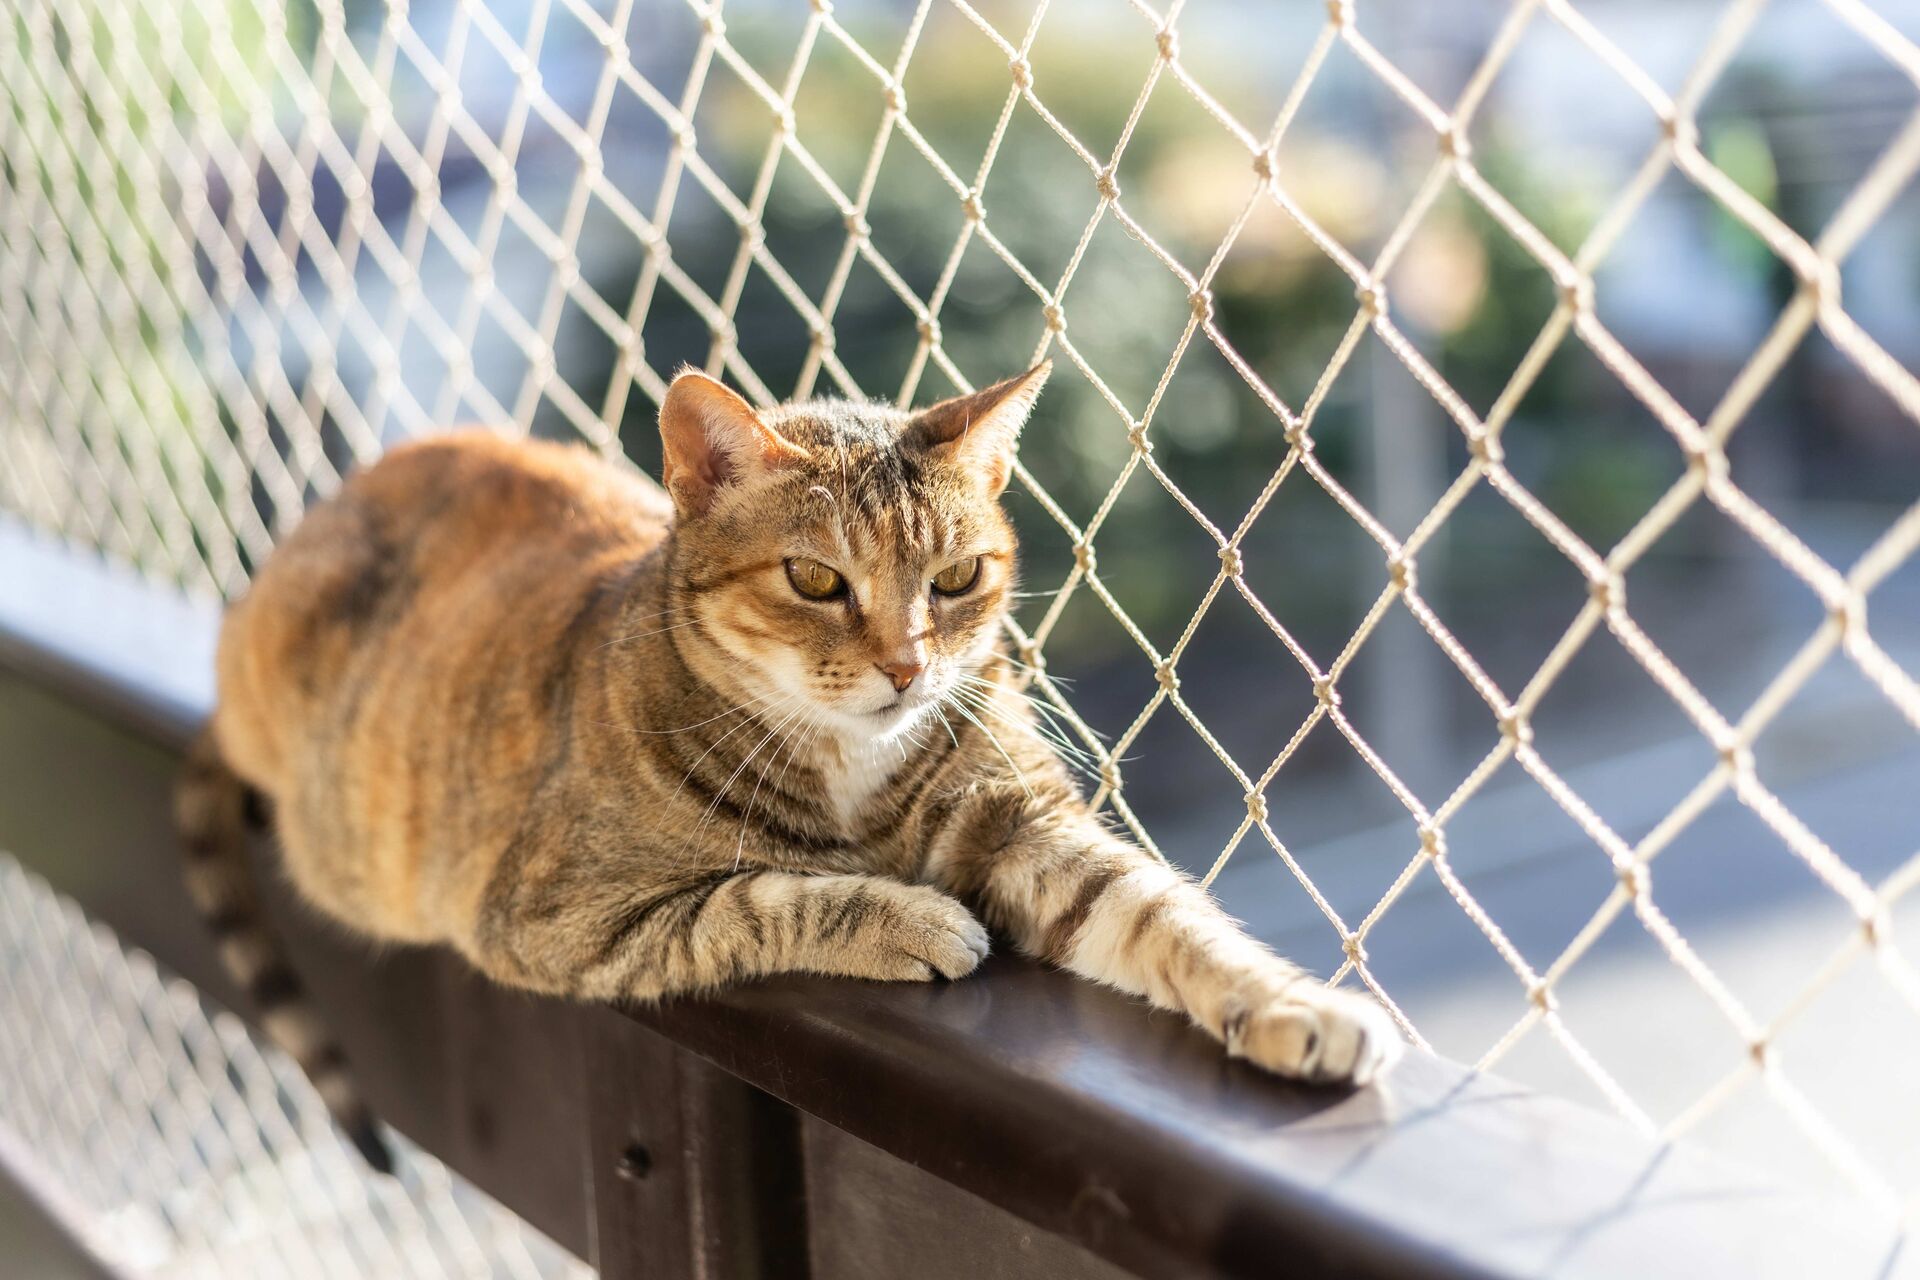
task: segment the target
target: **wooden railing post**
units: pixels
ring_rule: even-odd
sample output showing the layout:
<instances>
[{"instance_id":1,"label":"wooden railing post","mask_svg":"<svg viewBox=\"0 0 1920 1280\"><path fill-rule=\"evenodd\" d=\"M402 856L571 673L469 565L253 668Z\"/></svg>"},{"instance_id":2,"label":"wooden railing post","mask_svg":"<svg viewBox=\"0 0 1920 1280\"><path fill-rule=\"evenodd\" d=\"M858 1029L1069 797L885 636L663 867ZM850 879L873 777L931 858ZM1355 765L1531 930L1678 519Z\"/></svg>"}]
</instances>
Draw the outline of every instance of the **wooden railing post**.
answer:
<instances>
[{"instance_id":1,"label":"wooden railing post","mask_svg":"<svg viewBox=\"0 0 1920 1280\"><path fill-rule=\"evenodd\" d=\"M654 1280L681 1276L707 1280L805 1280L809 1273L805 1192L801 1168L798 1117L791 1107L725 1073L639 1024L608 1010L583 1020L590 1176L593 1198L593 1261L604 1280Z\"/></svg>"}]
</instances>

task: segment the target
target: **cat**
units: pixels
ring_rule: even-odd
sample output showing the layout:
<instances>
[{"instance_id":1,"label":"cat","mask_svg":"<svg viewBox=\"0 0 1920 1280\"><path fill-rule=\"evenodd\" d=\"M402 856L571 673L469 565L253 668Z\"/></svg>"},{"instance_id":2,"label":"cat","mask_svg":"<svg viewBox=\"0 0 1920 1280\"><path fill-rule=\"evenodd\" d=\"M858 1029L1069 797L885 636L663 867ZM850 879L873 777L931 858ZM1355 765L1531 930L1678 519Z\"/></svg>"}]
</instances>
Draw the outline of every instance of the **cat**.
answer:
<instances>
[{"instance_id":1,"label":"cat","mask_svg":"<svg viewBox=\"0 0 1920 1280\"><path fill-rule=\"evenodd\" d=\"M498 982L579 999L647 1001L790 970L901 982L966 976L988 953L990 924L1026 953L1184 1014L1235 1056L1299 1081L1367 1083L1393 1063L1403 1043L1380 1005L1325 986L1249 937L1190 878L1107 829L1038 729L1002 640L1015 574L1015 535L1001 508L1019 433L1050 370L1047 366L920 411L828 399L759 410L706 374L679 372L660 406L664 487L582 448L467 431L399 446L309 513L225 616L219 641L217 710L189 756L177 802L191 890L268 1033L305 1068L347 1132L376 1165L386 1157L372 1120L264 920L243 857L248 815L272 820L293 885L321 912L376 940L450 944Z\"/></svg>"}]
</instances>

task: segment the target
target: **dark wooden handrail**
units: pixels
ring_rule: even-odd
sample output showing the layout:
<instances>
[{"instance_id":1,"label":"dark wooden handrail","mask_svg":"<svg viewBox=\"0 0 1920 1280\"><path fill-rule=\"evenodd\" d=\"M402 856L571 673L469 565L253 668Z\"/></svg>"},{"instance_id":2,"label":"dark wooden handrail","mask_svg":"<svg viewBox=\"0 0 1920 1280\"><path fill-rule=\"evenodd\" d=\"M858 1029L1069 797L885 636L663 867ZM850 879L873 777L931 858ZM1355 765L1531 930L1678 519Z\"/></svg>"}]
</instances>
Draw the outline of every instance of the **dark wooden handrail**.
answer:
<instances>
[{"instance_id":1,"label":"dark wooden handrail","mask_svg":"<svg viewBox=\"0 0 1920 1280\"><path fill-rule=\"evenodd\" d=\"M1177 1019L1003 952L959 984L891 985L790 977L743 986L716 998L625 1011L569 1006L495 988L437 949L373 958L281 892L273 906L377 1106L388 1120L610 1276L748 1275L936 1275L1764 1277L1891 1277L1920 1271L1890 1226L1849 1201L1786 1188L1685 1145L1652 1143L1614 1119L1418 1053L1382 1088L1349 1094L1292 1087L1232 1061ZM213 604L197 605L0 523L0 843L161 961L244 1013L181 893L164 813L173 757L207 712Z\"/></svg>"}]
</instances>

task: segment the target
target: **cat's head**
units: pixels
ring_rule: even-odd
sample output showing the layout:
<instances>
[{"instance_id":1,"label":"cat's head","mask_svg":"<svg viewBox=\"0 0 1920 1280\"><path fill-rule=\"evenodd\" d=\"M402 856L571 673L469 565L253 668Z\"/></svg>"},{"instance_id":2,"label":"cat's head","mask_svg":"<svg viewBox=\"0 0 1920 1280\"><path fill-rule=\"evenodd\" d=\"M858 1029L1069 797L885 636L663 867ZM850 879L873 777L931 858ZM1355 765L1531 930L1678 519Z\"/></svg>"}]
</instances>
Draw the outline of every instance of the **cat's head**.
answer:
<instances>
[{"instance_id":1,"label":"cat's head","mask_svg":"<svg viewBox=\"0 0 1920 1280\"><path fill-rule=\"evenodd\" d=\"M943 698L956 695L991 651L1014 588L1015 536L998 502L1011 472L1017 436L1050 369L1045 362L1025 374L913 413L873 402L814 401L758 410L720 383L698 372L684 371L672 382L661 410L665 482L677 509L673 571L688 633L680 640L718 649L729 694L755 699L769 724L823 724L847 737L889 738L927 719Z\"/></svg>"}]
</instances>

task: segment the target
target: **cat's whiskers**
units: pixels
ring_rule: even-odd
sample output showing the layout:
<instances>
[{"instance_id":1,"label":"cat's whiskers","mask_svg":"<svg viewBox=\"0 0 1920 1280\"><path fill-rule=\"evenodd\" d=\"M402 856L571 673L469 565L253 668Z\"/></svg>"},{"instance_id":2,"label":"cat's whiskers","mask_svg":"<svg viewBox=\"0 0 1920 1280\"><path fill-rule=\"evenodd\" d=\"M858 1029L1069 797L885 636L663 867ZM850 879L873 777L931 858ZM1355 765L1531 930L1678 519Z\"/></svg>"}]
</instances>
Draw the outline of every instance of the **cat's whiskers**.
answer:
<instances>
[{"instance_id":1,"label":"cat's whiskers","mask_svg":"<svg viewBox=\"0 0 1920 1280\"><path fill-rule=\"evenodd\" d=\"M937 705L928 709L934 713L925 717L909 732L916 754L929 749L933 723L938 717L944 725L944 717L940 717ZM956 738L954 745L958 745Z\"/></svg>"},{"instance_id":2,"label":"cat's whiskers","mask_svg":"<svg viewBox=\"0 0 1920 1280\"><path fill-rule=\"evenodd\" d=\"M974 710L986 714L991 714L1008 728L1020 733L1044 747L1055 757L1068 767L1088 777L1096 777L1099 771L1097 761L1082 752L1072 750L1038 732L1030 725L999 712L992 708L973 703Z\"/></svg>"},{"instance_id":3,"label":"cat's whiskers","mask_svg":"<svg viewBox=\"0 0 1920 1280\"><path fill-rule=\"evenodd\" d=\"M782 746L763 766L754 791L742 820L736 846L734 869L738 870L743 860L745 835L760 788L765 782L767 772L784 749L786 761L775 784L776 793L784 786L786 777L797 757L801 754L803 742L811 742L824 723L824 719L802 707L802 714L805 718L799 733L784 740Z\"/></svg>"},{"instance_id":4,"label":"cat's whiskers","mask_svg":"<svg viewBox=\"0 0 1920 1280\"><path fill-rule=\"evenodd\" d=\"M699 625L699 619L691 619L668 626L616 638L597 646L596 652L604 649L650 637Z\"/></svg>"},{"instance_id":5,"label":"cat's whiskers","mask_svg":"<svg viewBox=\"0 0 1920 1280\"><path fill-rule=\"evenodd\" d=\"M990 703L1000 715L1038 733L1047 741L1073 754L1089 754L1086 748L1068 735L1069 726L1059 722L1040 704L1018 690L982 681L967 681L960 686L977 699ZM1004 697L1023 700L1036 717L1032 722L1026 722L1015 716L1000 701Z\"/></svg>"},{"instance_id":6,"label":"cat's whiskers","mask_svg":"<svg viewBox=\"0 0 1920 1280\"><path fill-rule=\"evenodd\" d=\"M1024 689L995 683L975 674L962 672L960 678L970 684L997 689L1009 696L1024 701L1051 726L1065 735L1078 736L1082 731L1081 727L1065 719L1061 711L1048 700ZM1084 730L1098 740L1102 735L1088 727Z\"/></svg>"},{"instance_id":7,"label":"cat's whiskers","mask_svg":"<svg viewBox=\"0 0 1920 1280\"><path fill-rule=\"evenodd\" d=\"M711 724L741 712L747 708L766 701L766 696L756 696L706 719L674 728L664 729L644 729L595 720L594 723L603 727L615 729L638 735L674 735Z\"/></svg>"},{"instance_id":8,"label":"cat's whiskers","mask_svg":"<svg viewBox=\"0 0 1920 1280\"><path fill-rule=\"evenodd\" d=\"M719 789L692 830L696 835L717 810L718 806L739 776L767 745L777 737L784 726L790 723L805 711L805 700L798 695L789 694L782 706L784 715L740 762ZM796 702L801 703L799 707L789 712L784 710Z\"/></svg>"},{"instance_id":9,"label":"cat's whiskers","mask_svg":"<svg viewBox=\"0 0 1920 1280\"><path fill-rule=\"evenodd\" d=\"M743 814L736 849L735 869L737 870L743 855L745 834L760 792L766 781L767 774L782 755L786 755L790 766L793 751L800 734L804 733L811 718L810 708L804 703L774 730L781 742L762 764L752 793ZM785 732L796 720L800 721L800 728L792 733Z\"/></svg>"},{"instance_id":10,"label":"cat's whiskers","mask_svg":"<svg viewBox=\"0 0 1920 1280\"><path fill-rule=\"evenodd\" d=\"M954 695L950 692L942 698L964 717L980 729L1016 776L1029 799L1034 798L1034 793L1023 771L995 734Z\"/></svg>"},{"instance_id":11,"label":"cat's whiskers","mask_svg":"<svg viewBox=\"0 0 1920 1280\"><path fill-rule=\"evenodd\" d=\"M777 713L794 699L796 695L788 694L770 706L764 706L748 715L740 724L734 726L714 741L695 761L684 774L672 796L677 797L707 757L722 744L741 730L753 724L764 716Z\"/></svg>"},{"instance_id":12,"label":"cat's whiskers","mask_svg":"<svg viewBox=\"0 0 1920 1280\"><path fill-rule=\"evenodd\" d=\"M992 713L996 718L1042 742L1067 761L1090 773L1097 773L1100 758L1090 750L1067 737L1065 731L1049 717L1036 722L1024 721L999 703L997 695L1003 693L1026 700L1039 711L1046 711L1029 696L977 678L963 675L955 691L955 696L965 696L975 708Z\"/></svg>"},{"instance_id":13,"label":"cat's whiskers","mask_svg":"<svg viewBox=\"0 0 1920 1280\"><path fill-rule=\"evenodd\" d=\"M642 622L666 616L680 611L687 607L684 603L674 603L660 609L638 614L623 614L620 620L627 622Z\"/></svg>"},{"instance_id":14,"label":"cat's whiskers","mask_svg":"<svg viewBox=\"0 0 1920 1280\"><path fill-rule=\"evenodd\" d=\"M975 710L991 716L1008 727L1023 734L1044 746L1053 754L1071 766L1089 774L1098 773L1097 762L1089 753L1046 733L1031 723L1021 720L996 704L980 700L979 694L968 692L957 695Z\"/></svg>"},{"instance_id":15,"label":"cat's whiskers","mask_svg":"<svg viewBox=\"0 0 1920 1280\"><path fill-rule=\"evenodd\" d=\"M826 730L828 723L826 716L815 715L810 720L803 740L789 752L787 760L775 787L783 787L787 775L796 759L802 755L810 753L821 734Z\"/></svg>"},{"instance_id":16,"label":"cat's whiskers","mask_svg":"<svg viewBox=\"0 0 1920 1280\"><path fill-rule=\"evenodd\" d=\"M1026 674L1029 679L1036 679L1044 675L1050 683L1062 685L1071 685L1077 682L1075 678L1062 675L1022 660L1007 653L1003 652L996 655L998 660Z\"/></svg>"},{"instance_id":17,"label":"cat's whiskers","mask_svg":"<svg viewBox=\"0 0 1920 1280\"><path fill-rule=\"evenodd\" d=\"M936 702L933 707L934 712L948 732L955 749L959 746L958 739L951 724L940 707L940 703Z\"/></svg>"}]
</instances>

